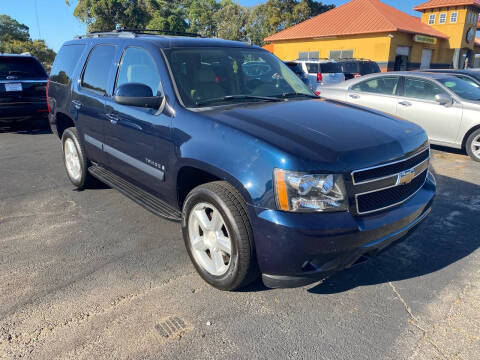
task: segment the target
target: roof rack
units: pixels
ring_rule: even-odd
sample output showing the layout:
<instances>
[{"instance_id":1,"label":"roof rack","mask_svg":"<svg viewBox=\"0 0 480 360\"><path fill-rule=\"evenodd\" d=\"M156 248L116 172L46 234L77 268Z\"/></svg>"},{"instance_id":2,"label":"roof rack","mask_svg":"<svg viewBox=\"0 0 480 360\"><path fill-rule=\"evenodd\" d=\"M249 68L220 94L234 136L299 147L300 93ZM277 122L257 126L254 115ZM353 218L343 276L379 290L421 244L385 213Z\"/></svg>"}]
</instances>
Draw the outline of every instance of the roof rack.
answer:
<instances>
[{"instance_id":1,"label":"roof rack","mask_svg":"<svg viewBox=\"0 0 480 360\"><path fill-rule=\"evenodd\" d=\"M99 31L88 32L87 34L83 35L76 36L75 39L91 38L110 37L135 38L138 34L159 34L179 36L202 37L200 34L195 33L172 31L168 30L152 29L118 29L111 31L107 32Z\"/></svg>"}]
</instances>

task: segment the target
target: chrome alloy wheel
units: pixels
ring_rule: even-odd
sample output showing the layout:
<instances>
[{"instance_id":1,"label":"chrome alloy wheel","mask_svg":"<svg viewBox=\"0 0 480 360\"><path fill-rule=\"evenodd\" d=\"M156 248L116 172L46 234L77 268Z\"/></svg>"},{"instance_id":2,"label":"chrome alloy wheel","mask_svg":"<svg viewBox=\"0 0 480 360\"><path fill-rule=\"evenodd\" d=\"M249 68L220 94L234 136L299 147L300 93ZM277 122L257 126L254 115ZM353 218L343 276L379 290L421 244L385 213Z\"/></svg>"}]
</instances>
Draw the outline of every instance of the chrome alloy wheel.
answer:
<instances>
[{"instance_id":1,"label":"chrome alloy wheel","mask_svg":"<svg viewBox=\"0 0 480 360\"><path fill-rule=\"evenodd\" d=\"M64 153L66 168L69 175L74 181L79 181L82 175L82 170L80 160L76 146L74 142L71 138L67 138L64 143Z\"/></svg>"},{"instance_id":2,"label":"chrome alloy wheel","mask_svg":"<svg viewBox=\"0 0 480 360\"><path fill-rule=\"evenodd\" d=\"M473 140L471 144L471 150L474 156L480 159L480 134L473 139Z\"/></svg>"},{"instance_id":3,"label":"chrome alloy wheel","mask_svg":"<svg viewBox=\"0 0 480 360\"><path fill-rule=\"evenodd\" d=\"M232 246L232 242L223 218L221 214L217 208L209 203L202 202L197 204L190 212L188 222L188 231L191 248L192 253L198 265L212 275L216 276L220 276L226 273L229 268L231 260Z\"/></svg>"}]
</instances>

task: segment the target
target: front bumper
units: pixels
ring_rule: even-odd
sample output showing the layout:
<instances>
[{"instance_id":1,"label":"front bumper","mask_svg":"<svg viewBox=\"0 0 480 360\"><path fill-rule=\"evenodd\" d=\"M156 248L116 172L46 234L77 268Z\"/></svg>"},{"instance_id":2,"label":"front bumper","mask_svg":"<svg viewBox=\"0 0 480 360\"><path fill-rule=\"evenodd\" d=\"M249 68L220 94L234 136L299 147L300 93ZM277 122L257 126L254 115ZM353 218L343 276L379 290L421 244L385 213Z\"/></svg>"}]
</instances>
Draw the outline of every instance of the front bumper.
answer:
<instances>
[{"instance_id":1,"label":"front bumper","mask_svg":"<svg viewBox=\"0 0 480 360\"><path fill-rule=\"evenodd\" d=\"M432 174L428 173L427 180L421 189L411 198L399 206L377 213L361 216L352 216L349 212L300 214L260 208L249 205L249 212L252 220L258 263L263 276L264 283L269 287L292 287L305 285L325 278L337 271L350 267L363 257L374 255L394 242L403 238L412 231L424 220L430 211L436 189L435 180Z\"/></svg>"}]
</instances>

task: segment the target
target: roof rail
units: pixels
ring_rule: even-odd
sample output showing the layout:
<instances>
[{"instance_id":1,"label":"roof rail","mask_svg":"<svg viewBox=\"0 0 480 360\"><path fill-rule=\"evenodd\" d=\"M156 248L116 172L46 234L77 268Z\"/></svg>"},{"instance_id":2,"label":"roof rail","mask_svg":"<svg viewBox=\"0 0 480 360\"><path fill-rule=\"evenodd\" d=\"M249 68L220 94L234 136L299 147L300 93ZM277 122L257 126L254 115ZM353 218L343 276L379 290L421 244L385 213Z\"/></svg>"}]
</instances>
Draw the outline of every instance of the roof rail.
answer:
<instances>
[{"instance_id":1,"label":"roof rail","mask_svg":"<svg viewBox=\"0 0 480 360\"><path fill-rule=\"evenodd\" d=\"M97 31L90 32L86 33L88 34L75 36L75 39L93 38L108 37L115 37L130 38L134 38L136 37L135 33L130 32L126 32L118 30L112 30L114 31L107 32Z\"/></svg>"},{"instance_id":2,"label":"roof rail","mask_svg":"<svg viewBox=\"0 0 480 360\"><path fill-rule=\"evenodd\" d=\"M136 34L162 34L167 35L182 36L197 37L201 37L203 36L197 33L184 32L167 30L157 29L119 29L118 32L128 32Z\"/></svg>"},{"instance_id":3,"label":"roof rail","mask_svg":"<svg viewBox=\"0 0 480 360\"><path fill-rule=\"evenodd\" d=\"M118 37L135 38L137 34L159 34L179 36L202 37L200 34L195 33L172 31L168 30L154 29L126 29L120 28L115 30L107 32L99 31L88 32L87 34L83 35L76 36L75 39L91 38L108 37Z\"/></svg>"}]
</instances>

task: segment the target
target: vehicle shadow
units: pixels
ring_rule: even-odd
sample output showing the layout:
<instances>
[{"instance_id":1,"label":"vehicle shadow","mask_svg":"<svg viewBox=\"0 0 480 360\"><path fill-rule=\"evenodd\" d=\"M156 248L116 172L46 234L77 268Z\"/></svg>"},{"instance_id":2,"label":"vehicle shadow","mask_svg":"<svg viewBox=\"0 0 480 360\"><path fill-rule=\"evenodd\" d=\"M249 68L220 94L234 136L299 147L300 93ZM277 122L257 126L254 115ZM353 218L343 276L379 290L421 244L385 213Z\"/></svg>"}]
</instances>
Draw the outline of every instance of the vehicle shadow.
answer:
<instances>
[{"instance_id":1,"label":"vehicle shadow","mask_svg":"<svg viewBox=\"0 0 480 360\"><path fill-rule=\"evenodd\" d=\"M4 124L0 123L0 133L8 133L30 135L34 135L51 134L52 132L50 128L46 119L34 119L30 120L17 123L6 123Z\"/></svg>"},{"instance_id":2,"label":"vehicle shadow","mask_svg":"<svg viewBox=\"0 0 480 360\"><path fill-rule=\"evenodd\" d=\"M454 148L431 144L431 149L443 152L454 154L468 156L465 150L463 149L458 149Z\"/></svg>"},{"instance_id":3,"label":"vehicle shadow","mask_svg":"<svg viewBox=\"0 0 480 360\"><path fill-rule=\"evenodd\" d=\"M423 224L405 240L389 248L370 261L338 273L318 285L311 288L309 292L319 294L330 294L344 292L354 288L420 277L440 270L466 257L477 250L480 246L480 223L478 219L480 212L480 186L456 179L436 174L437 196L433 205L432 211Z\"/></svg>"},{"instance_id":4,"label":"vehicle shadow","mask_svg":"<svg viewBox=\"0 0 480 360\"><path fill-rule=\"evenodd\" d=\"M410 235L404 240L388 248L377 256L369 261L337 273L317 285L310 285L309 292L316 294L332 294L341 293L358 287L374 285L419 277L438 271L468 256L480 247L480 224L478 220L480 213L480 186L460 180L436 174L437 195L432 208L432 212L422 224ZM252 284L240 290L242 292L253 292L269 290L258 280Z\"/></svg>"}]
</instances>

